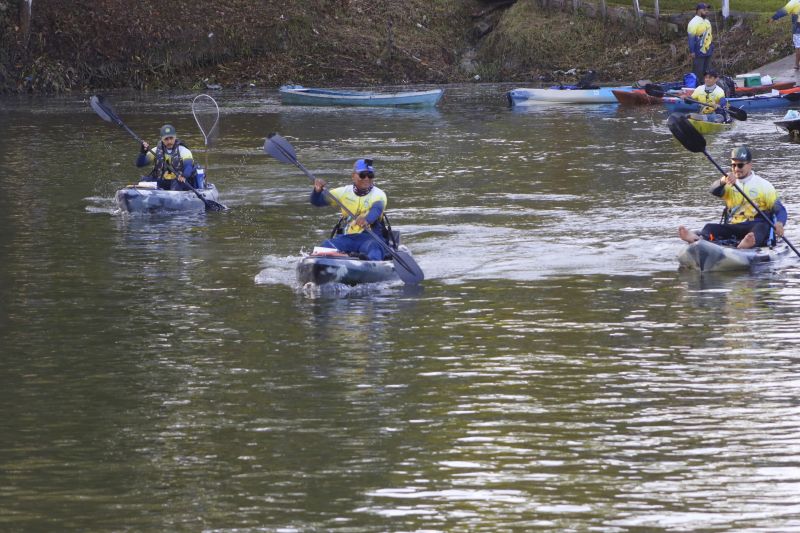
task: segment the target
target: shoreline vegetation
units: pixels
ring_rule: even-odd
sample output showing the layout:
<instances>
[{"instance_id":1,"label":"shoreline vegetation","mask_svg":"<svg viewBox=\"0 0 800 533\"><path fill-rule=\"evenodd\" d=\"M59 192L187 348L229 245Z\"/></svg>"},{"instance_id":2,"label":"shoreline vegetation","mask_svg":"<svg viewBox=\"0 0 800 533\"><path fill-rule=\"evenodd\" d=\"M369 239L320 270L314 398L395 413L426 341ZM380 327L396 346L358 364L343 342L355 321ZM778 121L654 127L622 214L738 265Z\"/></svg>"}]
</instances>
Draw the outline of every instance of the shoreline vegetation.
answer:
<instances>
[{"instance_id":1,"label":"shoreline vegetation","mask_svg":"<svg viewBox=\"0 0 800 533\"><path fill-rule=\"evenodd\" d=\"M683 29L676 35L652 34L637 26L614 24L577 14L546 9L547 0L524 0L497 2L474 0L282 0L254 3L248 0L229 0L223 3L204 0L140 1L132 5L121 0L96 0L90 3L47 0L0 0L0 93L56 93L123 88L139 90L274 87L286 84L362 87L381 85L435 84L470 82L573 82L589 69L597 71L597 81L632 82L641 79L660 81L679 79L691 68ZM793 53L788 17L768 26L767 18L786 3L781 0L730 0L735 13L749 11L749 16L716 20L714 65L728 76L746 72ZM676 13L693 14L695 1L660 0L661 17ZM641 10L652 13L654 0L639 0ZM629 6L631 2L607 0L607 4Z\"/></svg>"}]
</instances>

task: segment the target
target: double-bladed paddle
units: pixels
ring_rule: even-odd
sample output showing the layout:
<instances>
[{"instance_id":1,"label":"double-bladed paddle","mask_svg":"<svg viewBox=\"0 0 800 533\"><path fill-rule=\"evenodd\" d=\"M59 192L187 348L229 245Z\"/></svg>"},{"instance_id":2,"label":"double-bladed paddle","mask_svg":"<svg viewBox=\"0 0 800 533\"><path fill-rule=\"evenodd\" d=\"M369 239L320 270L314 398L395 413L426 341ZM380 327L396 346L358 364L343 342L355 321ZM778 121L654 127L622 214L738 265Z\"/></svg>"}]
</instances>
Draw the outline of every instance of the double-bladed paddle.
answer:
<instances>
[{"instance_id":1,"label":"double-bladed paddle","mask_svg":"<svg viewBox=\"0 0 800 533\"><path fill-rule=\"evenodd\" d=\"M706 141L702 134L695 129L684 115L675 113L668 118L667 123L670 130L677 140L688 150L694 153L703 153L712 164L725 176L728 176L725 171L712 157L706 149ZM732 185L769 225L775 230L775 226L771 219L756 205L736 183ZM785 236L780 236L786 244L800 257L800 253Z\"/></svg>"},{"instance_id":2,"label":"double-bladed paddle","mask_svg":"<svg viewBox=\"0 0 800 533\"><path fill-rule=\"evenodd\" d=\"M90 99L90 104L93 110L105 121L113 123L122 128L132 137L141 144L144 141L124 123L107 101L104 96L92 96ZM205 198L199 191L186 181L185 184L196 194L199 199L203 201L207 211L224 211L228 208L217 202ZM155 153L151 147L149 151L155 155Z\"/></svg>"},{"instance_id":3,"label":"double-bladed paddle","mask_svg":"<svg viewBox=\"0 0 800 533\"><path fill-rule=\"evenodd\" d=\"M668 94L662 89L654 84L649 84L645 86L645 93L652 97L662 98ZM733 106L729 106L726 110L732 117L743 122L747 120L747 112L743 109ZM683 100L692 103L707 107L716 108L716 106L698 101L688 97L683 97Z\"/></svg>"},{"instance_id":4,"label":"double-bladed paddle","mask_svg":"<svg viewBox=\"0 0 800 533\"><path fill-rule=\"evenodd\" d=\"M377 241L380 245L393 259L395 270L402 281L407 284L417 284L424 280L424 273L410 254L401 250L395 250L369 228L365 226L364 231ZM297 160L294 149L288 141L277 133L271 133L265 141L263 149L265 153L281 162L291 164L300 169L313 183L317 178ZM324 189L323 191L327 198L331 199L346 213L352 218L356 218L354 214L337 198Z\"/></svg>"}]
</instances>

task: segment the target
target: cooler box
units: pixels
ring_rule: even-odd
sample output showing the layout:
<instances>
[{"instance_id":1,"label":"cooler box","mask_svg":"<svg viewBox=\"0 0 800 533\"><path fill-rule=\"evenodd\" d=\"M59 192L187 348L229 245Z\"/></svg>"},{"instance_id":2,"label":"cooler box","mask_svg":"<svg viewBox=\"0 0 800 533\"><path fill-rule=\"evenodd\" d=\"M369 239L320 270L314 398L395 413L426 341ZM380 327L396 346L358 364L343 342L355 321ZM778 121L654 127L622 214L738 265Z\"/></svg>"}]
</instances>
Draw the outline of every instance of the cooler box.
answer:
<instances>
[{"instance_id":1,"label":"cooler box","mask_svg":"<svg viewBox=\"0 0 800 533\"><path fill-rule=\"evenodd\" d=\"M747 73L749 74L737 75L736 78L736 82L738 86L741 81L742 86L747 87L754 87L762 85L761 79L761 75L758 73Z\"/></svg>"}]
</instances>

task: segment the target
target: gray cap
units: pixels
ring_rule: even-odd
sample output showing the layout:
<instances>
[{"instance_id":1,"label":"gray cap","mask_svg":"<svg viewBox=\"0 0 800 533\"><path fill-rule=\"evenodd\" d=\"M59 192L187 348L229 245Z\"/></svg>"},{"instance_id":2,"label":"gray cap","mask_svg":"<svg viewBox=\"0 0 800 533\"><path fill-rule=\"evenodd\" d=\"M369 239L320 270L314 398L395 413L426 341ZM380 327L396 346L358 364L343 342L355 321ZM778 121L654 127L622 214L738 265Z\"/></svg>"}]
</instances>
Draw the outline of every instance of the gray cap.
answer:
<instances>
[{"instance_id":1,"label":"gray cap","mask_svg":"<svg viewBox=\"0 0 800 533\"><path fill-rule=\"evenodd\" d=\"M161 127L160 132L160 136L162 140L166 137L174 137L176 136L176 132L175 128L171 125L170 124L166 124Z\"/></svg>"},{"instance_id":2,"label":"gray cap","mask_svg":"<svg viewBox=\"0 0 800 533\"><path fill-rule=\"evenodd\" d=\"M745 145L741 145L732 149L731 154L731 159L737 161L743 161L748 162L752 161L752 154L749 148Z\"/></svg>"}]
</instances>

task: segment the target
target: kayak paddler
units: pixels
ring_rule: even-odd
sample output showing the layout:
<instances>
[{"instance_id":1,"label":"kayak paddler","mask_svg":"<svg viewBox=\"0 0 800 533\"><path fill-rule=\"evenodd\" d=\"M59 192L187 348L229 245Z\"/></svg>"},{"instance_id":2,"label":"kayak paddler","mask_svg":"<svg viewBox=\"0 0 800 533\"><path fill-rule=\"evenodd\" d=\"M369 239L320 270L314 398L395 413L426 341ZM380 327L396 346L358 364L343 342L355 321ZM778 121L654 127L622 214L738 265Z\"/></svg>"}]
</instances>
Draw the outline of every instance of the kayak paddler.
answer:
<instances>
[{"instance_id":1,"label":"kayak paddler","mask_svg":"<svg viewBox=\"0 0 800 533\"><path fill-rule=\"evenodd\" d=\"M335 249L347 253L356 253L363 258L375 261L384 259L384 250L376 240L363 230L368 226L381 238L385 232L383 217L387 202L387 196L381 189L374 185L375 173L372 160L364 158L356 160L352 172L352 184L326 191L339 200L356 217L351 217L342 210L342 219L337 227L341 233L323 242L321 246ZM326 184L324 180L317 178L314 183L314 188L309 201L314 205L320 207L336 205L332 199L327 198L324 192Z\"/></svg>"},{"instance_id":2,"label":"kayak paddler","mask_svg":"<svg viewBox=\"0 0 800 533\"><path fill-rule=\"evenodd\" d=\"M153 169L147 177L147 181L156 181L159 189L172 190L191 190L186 184L187 180L195 188L203 187L203 184L198 184L196 179L197 171L191 152L180 139L176 138L176 130L171 124L165 124L160 129L160 140L154 151L150 151L150 145L142 140L140 153L136 160L137 167L143 167L153 164Z\"/></svg>"},{"instance_id":3,"label":"kayak paddler","mask_svg":"<svg viewBox=\"0 0 800 533\"><path fill-rule=\"evenodd\" d=\"M726 241L735 240L739 241L737 248L744 249L767 245L773 237L771 227L757 212L733 185L738 183L739 188L757 205L765 215L772 218L775 228L775 237L782 237L788 217L787 212L772 184L752 171L752 153L747 146L742 145L734 148L731 153L731 172L712 184L710 192L724 201L726 206L723 216L723 224L706 224L700 232L696 233L683 226L679 226L679 237L689 243L702 239L710 241Z\"/></svg>"},{"instance_id":4,"label":"kayak paddler","mask_svg":"<svg viewBox=\"0 0 800 533\"><path fill-rule=\"evenodd\" d=\"M728 103L725 95L725 91L717 83L719 76L716 70L710 69L704 73L704 83L696 88L693 92L690 98L704 104L708 104L708 106L701 106L700 113L694 113L689 116L693 119L714 122L728 122L727 107Z\"/></svg>"}]
</instances>

